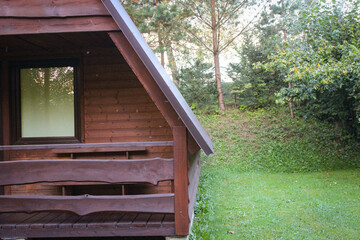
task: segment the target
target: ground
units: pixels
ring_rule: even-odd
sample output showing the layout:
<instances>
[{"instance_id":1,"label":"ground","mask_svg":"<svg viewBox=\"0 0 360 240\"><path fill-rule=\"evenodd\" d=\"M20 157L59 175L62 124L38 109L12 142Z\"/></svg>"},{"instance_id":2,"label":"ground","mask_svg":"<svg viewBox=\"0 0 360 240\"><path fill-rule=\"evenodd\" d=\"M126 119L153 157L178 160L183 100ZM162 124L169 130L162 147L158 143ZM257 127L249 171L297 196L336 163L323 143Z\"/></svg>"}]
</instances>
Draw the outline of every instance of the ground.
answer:
<instances>
[{"instance_id":1,"label":"ground","mask_svg":"<svg viewBox=\"0 0 360 240\"><path fill-rule=\"evenodd\" d=\"M209 132L213 140L216 153L212 156L204 159L194 226L192 230L192 239L353 239L360 239L360 157L358 145L354 139L328 124L322 123L299 116L292 120L284 108L272 108L253 111L230 110L225 114L198 115L201 121Z\"/></svg>"}]
</instances>

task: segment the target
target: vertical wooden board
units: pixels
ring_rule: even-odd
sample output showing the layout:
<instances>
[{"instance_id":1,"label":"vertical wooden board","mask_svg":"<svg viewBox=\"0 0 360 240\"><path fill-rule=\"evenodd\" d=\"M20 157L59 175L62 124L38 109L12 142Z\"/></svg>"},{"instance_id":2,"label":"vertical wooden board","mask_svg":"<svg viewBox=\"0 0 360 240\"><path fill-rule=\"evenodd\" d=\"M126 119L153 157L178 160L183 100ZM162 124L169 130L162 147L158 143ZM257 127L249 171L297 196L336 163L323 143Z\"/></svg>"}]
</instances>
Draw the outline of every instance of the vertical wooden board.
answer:
<instances>
[{"instance_id":1,"label":"vertical wooden board","mask_svg":"<svg viewBox=\"0 0 360 240\"><path fill-rule=\"evenodd\" d=\"M189 201L188 192L188 170L187 147L187 142L186 127L182 126L173 127L174 145L174 181L175 203L175 234L178 235L184 236L189 234L189 223L190 223L188 211L188 199Z\"/></svg>"}]
</instances>

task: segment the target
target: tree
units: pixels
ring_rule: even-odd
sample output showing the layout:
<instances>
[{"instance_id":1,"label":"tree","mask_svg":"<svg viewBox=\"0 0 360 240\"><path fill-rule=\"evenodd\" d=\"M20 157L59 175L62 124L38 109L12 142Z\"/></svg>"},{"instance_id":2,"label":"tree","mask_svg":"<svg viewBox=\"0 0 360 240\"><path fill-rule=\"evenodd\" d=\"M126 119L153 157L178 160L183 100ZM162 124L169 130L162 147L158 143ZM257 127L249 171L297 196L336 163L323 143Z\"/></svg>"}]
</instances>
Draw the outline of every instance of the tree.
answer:
<instances>
[{"instance_id":1,"label":"tree","mask_svg":"<svg viewBox=\"0 0 360 240\"><path fill-rule=\"evenodd\" d=\"M184 21L188 16L189 12L185 11L174 1L170 0L145 0L141 1L135 0L124 0L123 3L137 26L141 32L147 34L148 38L147 39L150 46L157 52L161 54L161 64L165 66L165 59L164 54L166 51L169 66L170 68L173 81L178 85L179 77L178 68L174 52L174 43L177 43L184 38L184 34L186 26Z\"/></svg>"},{"instance_id":2,"label":"tree","mask_svg":"<svg viewBox=\"0 0 360 240\"><path fill-rule=\"evenodd\" d=\"M181 68L180 72L180 76L179 89L183 95L186 100L190 105L193 109L198 108L202 108L209 105L216 104L216 87L214 79L212 64L203 62L199 58L192 63L189 63L188 67Z\"/></svg>"},{"instance_id":3,"label":"tree","mask_svg":"<svg viewBox=\"0 0 360 240\"><path fill-rule=\"evenodd\" d=\"M354 1L350 0L335 1L331 3L313 2L310 7L300 12L298 24L291 29L292 36L283 47L270 57L270 61L262 66L269 71L278 70L286 73L285 81L292 83L292 88L283 88L278 95L280 102L291 100L305 102L307 109L311 110L312 114L320 118L335 122L339 126L343 126L351 130L356 134L360 128L360 44L358 40L360 37L359 0Z\"/></svg>"},{"instance_id":4,"label":"tree","mask_svg":"<svg viewBox=\"0 0 360 240\"><path fill-rule=\"evenodd\" d=\"M254 27L253 31L246 33L244 41L240 49L236 50L239 61L231 63L227 69L228 76L233 80L233 94L239 95L240 104L249 107L264 107L273 103L275 103L275 93L279 91L283 82L281 79L281 74L279 71L269 72L258 68L254 68L254 64L258 62L267 62L268 60L267 56L277 51L277 45L281 44L282 40L281 24L272 11L273 5L270 9L266 9L262 12L260 20Z\"/></svg>"},{"instance_id":5,"label":"tree","mask_svg":"<svg viewBox=\"0 0 360 240\"><path fill-rule=\"evenodd\" d=\"M257 15L257 13L253 19L249 21L239 29L241 12L248 3L248 0L226 0L222 1L216 0L205 1L201 0L179 0L183 7L193 13L192 17L189 22L192 26L192 28L188 28L188 31L197 43L212 54L213 58L215 73L216 84L218 93L218 103L221 110L223 113L225 111L225 107L221 82L220 62L219 58L220 54L232 44L238 37L242 35L253 20Z\"/></svg>"}]
</instances>

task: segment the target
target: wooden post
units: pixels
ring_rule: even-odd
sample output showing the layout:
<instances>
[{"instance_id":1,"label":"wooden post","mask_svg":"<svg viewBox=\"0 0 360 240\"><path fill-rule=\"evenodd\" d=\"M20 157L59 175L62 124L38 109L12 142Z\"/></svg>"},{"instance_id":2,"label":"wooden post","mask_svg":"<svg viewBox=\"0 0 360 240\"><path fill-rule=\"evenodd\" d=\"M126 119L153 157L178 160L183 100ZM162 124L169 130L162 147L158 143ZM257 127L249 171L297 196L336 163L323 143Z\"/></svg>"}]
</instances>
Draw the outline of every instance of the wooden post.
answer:
<instances>
[{"instance_id":1,"label":"wooden post","mask_svg":"<svg viewBox=\"0 0 360 240\"><path fill-rule=\"evenodd\" d=\"M173 126L174 148L174 182L175 204L175 235L185 236L189 234L189 223L190 225L188 210L188 205L189 201L188 194L188 168L187 151L186 130L186 126Z\"/></svg>"},{"instance_id":2,"label":"wooden post","mask_svg":"<svg viewBox=\"0 0 360 240\"><path fill-rule=\"evenodd\" d=\"M10 131L11 127L10 120L10 98L9 94L10 90L9 81L10 83L9 76L9 72L8 70L9 66L8 61L4 60L3 62L2 60L1 73L1 93L2 97L0 97L1 105L2 103L1 110L1 119L2 137L2 144L6 145L10 145L11 141L10 136ZM0 193L2 194L9 195L11 194L11 190L10 186L7 186L2 189L0 189ZM7 161L5 160L9 160L9 152L7 151L3 151L2 154L2 160Z\"/></svg>"}]
</instances>

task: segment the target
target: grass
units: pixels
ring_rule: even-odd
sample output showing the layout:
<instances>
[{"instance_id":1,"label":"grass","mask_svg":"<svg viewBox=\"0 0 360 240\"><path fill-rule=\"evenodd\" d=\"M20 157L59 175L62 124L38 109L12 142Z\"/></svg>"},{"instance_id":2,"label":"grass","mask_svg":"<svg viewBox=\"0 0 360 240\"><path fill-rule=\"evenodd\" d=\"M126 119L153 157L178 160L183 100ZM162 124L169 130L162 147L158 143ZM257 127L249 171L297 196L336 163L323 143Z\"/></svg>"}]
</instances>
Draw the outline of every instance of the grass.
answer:
<instances>
[{"instance_id":1,"label":"grass","mask_svg":"<svg viewBox=\"0 0 360 240\"><path fill-rule=\"evenodd\" d=\"M315 121L302 119L290 119L283 109L267 109L252 112L230 111L223 115L200 115L200 119L211 135L216 153L210 157L204 159L194 224L191 235L192 239L360 239L360 157L358 145L349 137L326 125Z\"/></svg>"}]
</instances>

